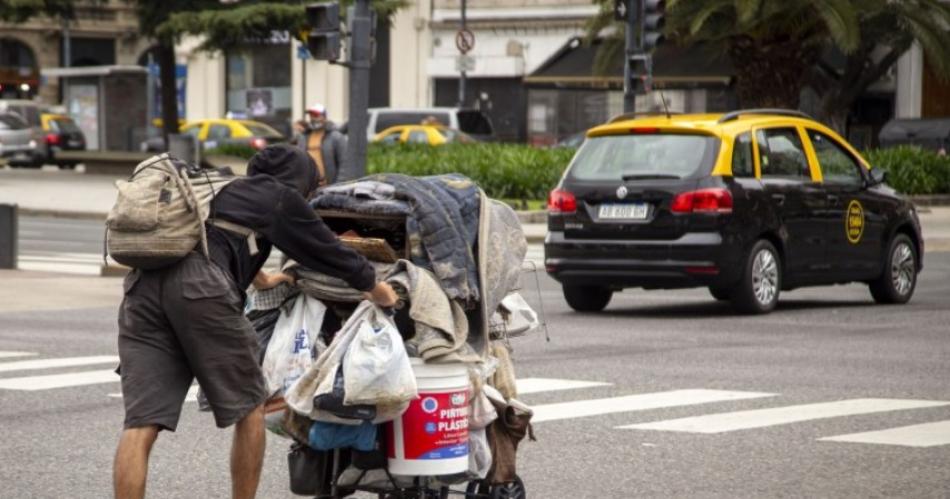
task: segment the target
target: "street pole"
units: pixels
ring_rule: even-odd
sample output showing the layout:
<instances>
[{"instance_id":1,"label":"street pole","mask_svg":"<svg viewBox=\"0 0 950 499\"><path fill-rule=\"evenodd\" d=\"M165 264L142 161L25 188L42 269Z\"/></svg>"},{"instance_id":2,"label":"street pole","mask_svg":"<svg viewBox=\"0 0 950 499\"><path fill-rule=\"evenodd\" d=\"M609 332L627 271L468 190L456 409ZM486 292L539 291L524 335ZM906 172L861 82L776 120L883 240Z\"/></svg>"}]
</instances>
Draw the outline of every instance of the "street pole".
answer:
<instances>
[{"instance_id":1,"label":"street pole","mask_svg":"<svg viewBox=\"0 0 950 499\"><path fill-rule=\"evenodd\" d=\"M350 69L348 142L343 169L340 173L340 181L356 179L366 175L367 133L369 93L369 75L371 63L371 41L372 19L369 0L356 0L353 18L350 24L351 33L348 64Z\"/></svg>"},{"instance_id":2,"label":"street pole","mask_svg":"<svg viewBox=\"0 0 950 499\"><path fill-rule=\"evenodd\" d=\"M460 71L460 75L458 91L458 107L464 107L465 103L466 81L466 72L464 66L461 66ZM466 0L461 0L461 30L466 30L467 26L467 18L466 14L467 2Z\"/></svg>"},{"instance_id":3,"label":"street pole","mask_svg":"<svg viewBox=\"0 0 950 499\"><path fill-rule=\"evenodd\" d=\"M631 60L632 56L636 54L642 46L640 42L640 36L637 32L637 17L640 10L640 0L629 0L629 6L626 13L626 18L624 64L624 112L629 113L634 112L636 108L635 103L635 89L632 83L633 76L632 71Z\"/></svg>"},{"instance_id":4,"label":"street pole","mask_svg":"<svg viewBox=\"0 0 950 499\"><path fill-rule=\"evenodd\" d=\"M63 67L71 67L71 37L69 25L69 20L64 17L62 20L63 53L64 62L60 65Z\"/></svg>"},{"instance_id":5,"label":"street pole","mask_svg":"<svg viewBox=\"0 0 950 499\"><path fill-rule=\"evenodd\" d=\"M307 104L306 78L306 74L307 66L306 68L307 58L301 58L301 101L303 113L295 119L301 119L302 116L308 116L306 111L308 107ZM295 123L296 121L292 122Z\"/></svg>"}]
</instances>

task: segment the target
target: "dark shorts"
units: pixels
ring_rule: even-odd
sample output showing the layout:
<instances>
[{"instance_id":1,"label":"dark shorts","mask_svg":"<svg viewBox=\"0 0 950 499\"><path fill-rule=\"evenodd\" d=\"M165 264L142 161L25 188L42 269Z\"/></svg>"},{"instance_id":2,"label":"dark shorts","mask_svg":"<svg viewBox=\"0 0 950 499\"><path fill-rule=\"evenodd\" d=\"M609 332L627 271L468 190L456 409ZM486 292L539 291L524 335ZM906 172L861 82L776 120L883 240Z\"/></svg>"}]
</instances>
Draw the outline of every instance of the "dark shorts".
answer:
<instances>
[{"instance_id":1,"label":"dark shorts","mask_svg":"<svg viewBox=\"0 0 950 499\"><path fill-rule=\"evenodd\" d=\"M258 348L253 328L244 316L242 299L231 278L218 266L194 252L174 266L154 271L134 271L127 276L124 284L125 296L120 308L118 345L126 428L155 425L174 432L189 388L196 377L211 406L217 426L223 428L238 422L268 397L258 360Z\"/></svg>"}]
</instances>

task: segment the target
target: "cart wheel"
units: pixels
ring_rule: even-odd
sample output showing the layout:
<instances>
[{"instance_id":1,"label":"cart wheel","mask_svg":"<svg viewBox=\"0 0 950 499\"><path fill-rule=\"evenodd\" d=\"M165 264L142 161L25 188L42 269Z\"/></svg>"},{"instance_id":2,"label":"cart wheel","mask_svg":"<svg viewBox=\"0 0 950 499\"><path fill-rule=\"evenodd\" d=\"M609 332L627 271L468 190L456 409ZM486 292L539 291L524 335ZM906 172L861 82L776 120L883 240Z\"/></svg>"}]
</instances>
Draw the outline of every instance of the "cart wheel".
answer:
<instances>
[{"instance_id":1,"label":"cart wheel","mask_svg":"<svg viewBox=\"0 0 950 499\"><path fill-rule=\"evenodd\" d=\"M516 475L514 481L505 484L493 486L491 490L491 499L526 499L526 491L522 480Z\"/></svg>"},{"instance_id":2,"label":"cart wheel","mask_svg":"<svg viewBox=\"0 0 950 499\"><path fill-rule=\"evenodd\" d=\"M465 496L466 499L477 499L488 498L490 493L490 484L484 480L478 481L470 481L466 489Z\"/></svg>"},{"instance_id":3,"label":"cart wheel","mask_svg":"<svg viewBox=\"0 0 950 499\"><path fill-rule=\"evenodd\" d=\"M432 490L418 491L410 492L408 496L404 493L399 494L383 493L378 494L378 499L448 499L450 491L449 487L442 487L438 491Z\"/></svg>"}]
</instances>

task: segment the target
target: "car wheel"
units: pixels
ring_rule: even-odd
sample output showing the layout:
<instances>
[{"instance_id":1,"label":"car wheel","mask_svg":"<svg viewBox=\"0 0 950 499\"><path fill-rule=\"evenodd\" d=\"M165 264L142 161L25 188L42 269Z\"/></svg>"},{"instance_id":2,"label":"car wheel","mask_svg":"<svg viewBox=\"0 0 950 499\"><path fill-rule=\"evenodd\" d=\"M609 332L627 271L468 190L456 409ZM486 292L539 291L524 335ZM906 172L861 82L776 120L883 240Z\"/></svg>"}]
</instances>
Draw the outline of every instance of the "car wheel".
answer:
<instances>
[{"instance_id":1,"label":"car wheel","mask_svg":"<svg viewBox=\"0 0 950 499\"><path fill-rule=\"evenodd\" d=\"M733 291L731 298L734 308L743 313L754 314L763 314L772 311L777 304L781 288L782 264L778 253L773 244L766 240L759 240L752 247L747 255L742 278L737 286Z\"/></svg>"},{"instance_id":2,"label":"car wheel","mask_svg":"<svg viewBox=\"0 0 950 499\"><path fill-rule=\"evenodd\" d=\"M607 288L596 286L573 286L565 285L563 288L563 294L569 306L576 311L585 312L596 312L601 311L607 306L611 299L613 292Z\"/></svg>"},{"instance_id":3,"label":"car wheel","mask_svg":"<svg viewBox=\"0 0 950 499\"><path fill-rule=\"evenodd\" d=\"M891 241L885 266L881 276L876 280L868 284L872 296L877 303L892 304L903 304L908 302L912 296L916 286L917 275L916 252L914 244L906 234L897 234Z\"/></svg>"},{"instance_id":4,"label":"car wheel","mask_svg":"<svg viewBox=\"0 0 950 499\"><path fill-rule=\"evenodd\" d=\"M718 287L715 286L711 286L708 288L711 295L718 301L727 301L731 299L731 289Z\"/></svg>"}]
</instances>

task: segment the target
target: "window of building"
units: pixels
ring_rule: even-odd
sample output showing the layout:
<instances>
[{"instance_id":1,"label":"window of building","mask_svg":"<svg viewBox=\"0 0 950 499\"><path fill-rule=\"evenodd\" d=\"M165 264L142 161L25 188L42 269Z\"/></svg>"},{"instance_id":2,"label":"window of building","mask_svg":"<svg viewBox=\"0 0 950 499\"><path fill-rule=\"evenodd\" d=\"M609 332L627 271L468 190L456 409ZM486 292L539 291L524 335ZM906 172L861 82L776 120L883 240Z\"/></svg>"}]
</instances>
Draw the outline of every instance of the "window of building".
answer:
<instances>
[{"instance_id":1,"label":"window of building","mask_svg":"<svg viewBox=\"0 0 950 499\"><path fill-rule=\"evenodd\" d=\"M291 68L291 51L288 43L267 43L249 46L226 54L226 84L227 96L226 103L227 111L235 115L262 122L270 125L285 135L291 135L290 125L292 109Z\"/></svg>"}]
</instances>

